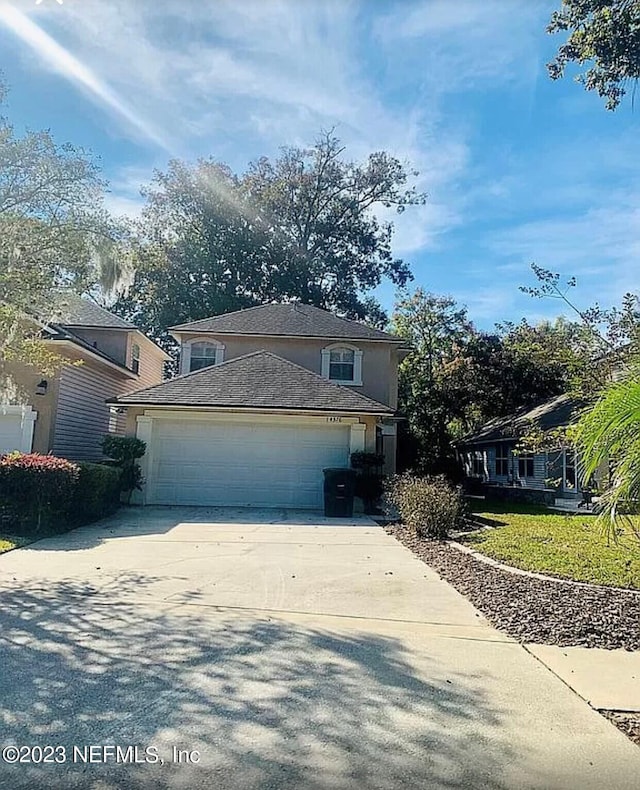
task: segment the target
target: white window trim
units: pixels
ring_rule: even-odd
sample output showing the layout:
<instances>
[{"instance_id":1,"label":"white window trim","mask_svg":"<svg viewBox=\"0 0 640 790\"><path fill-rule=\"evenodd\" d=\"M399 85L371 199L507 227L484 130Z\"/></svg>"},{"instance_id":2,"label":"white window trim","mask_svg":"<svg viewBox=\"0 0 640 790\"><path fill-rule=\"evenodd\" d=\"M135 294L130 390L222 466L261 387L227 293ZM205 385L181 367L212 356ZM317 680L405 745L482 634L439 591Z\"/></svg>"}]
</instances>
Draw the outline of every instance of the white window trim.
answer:
<instances>
[{"instance_id":1,"label":"white window trim","mask_svg":"<svg viewBox=\"0 0 640 790\"><path fill-rule=\"evenodd\" d=\"M324 378L337 384L345 386L362 386L362 362L363 352L359 349L347 343L335 343L322 349L321 353L322 357L321 373ZM330 369L330 352L338 349L347 349L354 352L354 376L353 381L344 381L332 380L329 375Z\"/></svg>"},{"instance_id":2,"label":"white window trim","mask_svg":"<svg viewBox=\"0 0 640 790\"><path fill-rule=\"evenodd\" d=\"M180 374L190 373L191 355L191 348L193 344L202 343L208 343L216 347L215 361L214 365L219 365L224 361L225 345L213 338L209 337L192 338L182 344L181 351Z\"/></svg>"},{"instance_id":3,"label":"white window trim","mask_svg":"<svg viewBox=\"0 0 640 790\"><path fill-rule=\"evenodd\" d=\"M521 480L536 480L536 473L535 464L536 454L531 452L524 452L516 455L517 467L517 478ZM530 476L526 474L527 461L531 461L532 465L532 475ZM521 460L524 464L525 474L523 475L520 474L520 464Z\"/></svg>"}]
</instances>

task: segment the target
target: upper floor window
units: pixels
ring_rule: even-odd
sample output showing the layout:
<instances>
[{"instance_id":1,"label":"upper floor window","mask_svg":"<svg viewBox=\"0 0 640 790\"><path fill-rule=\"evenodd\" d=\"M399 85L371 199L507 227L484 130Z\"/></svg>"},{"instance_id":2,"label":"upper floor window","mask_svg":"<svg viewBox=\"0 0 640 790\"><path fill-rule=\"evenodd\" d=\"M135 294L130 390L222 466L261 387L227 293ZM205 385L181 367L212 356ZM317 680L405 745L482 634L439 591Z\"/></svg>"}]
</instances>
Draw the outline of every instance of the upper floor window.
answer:
<instances>
[{"instance_id":1,"label":"upper floor window","mask_svg":"<svg viewBox=\"0 0 640 790\"><path fill-rule=\"evenodd\" d=\"M218 346L214 343L204 342L195 342L190 345L190 358L189 371L191 372L205 368L216 364L218 353Z\"/></svg>"},{"instance_id":2,"label":"upper floor window","mask_svg":"<svg viewBox=\"0 0 640 790\"><path fill-rule=\"evenodd\" d=\"M354 378L355 358L355 352L351 349L346 348L330 350L329 380L340 381L353 382Z\"/></svg>"},{"instance_id":3,"label":"upper floor window","mask_svg":"<svg viewBox=\"0 0 640 790\"><path fill-rule=\"evenodd\" d=\"M322 375L326 378L337 383L360 386L362 385L362 352L354 347L340 345L333 345L322 350Z\"/></svg>"},{"instance_id":4,"label":"upper floor window","mask_svg":"<svg viewBox=\"0 0 640 790\"><path fill-rule=\"evenodd\" d=\"M131 369L134 373L138 374L140 369L140 346L134 343L132 346L131 359Z\"/></svg>"}]
</instances>

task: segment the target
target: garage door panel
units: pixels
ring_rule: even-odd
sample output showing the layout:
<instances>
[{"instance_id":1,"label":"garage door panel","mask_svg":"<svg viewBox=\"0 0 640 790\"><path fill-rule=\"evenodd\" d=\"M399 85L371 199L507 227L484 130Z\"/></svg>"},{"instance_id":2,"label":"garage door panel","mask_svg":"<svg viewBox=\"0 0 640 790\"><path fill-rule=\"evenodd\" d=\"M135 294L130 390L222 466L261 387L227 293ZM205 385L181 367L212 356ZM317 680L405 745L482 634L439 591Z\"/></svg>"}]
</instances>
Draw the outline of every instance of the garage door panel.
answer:
<instances>
[{"instance_id":1,"label":"garage door panel","mask_svg":"<svg viewBox=\"0 0 640 790\"><path fill-rule=\"evenodd\" d=\"M329 466L347 466L349 459L349 426L330 425L247 423L223 423L211 421L158 421L154 424L152 462L148 485L147 502L159 504L189 504L247 506L300 507L317 508L322 504L322 468Z\"/></svg>"}]
</instances>

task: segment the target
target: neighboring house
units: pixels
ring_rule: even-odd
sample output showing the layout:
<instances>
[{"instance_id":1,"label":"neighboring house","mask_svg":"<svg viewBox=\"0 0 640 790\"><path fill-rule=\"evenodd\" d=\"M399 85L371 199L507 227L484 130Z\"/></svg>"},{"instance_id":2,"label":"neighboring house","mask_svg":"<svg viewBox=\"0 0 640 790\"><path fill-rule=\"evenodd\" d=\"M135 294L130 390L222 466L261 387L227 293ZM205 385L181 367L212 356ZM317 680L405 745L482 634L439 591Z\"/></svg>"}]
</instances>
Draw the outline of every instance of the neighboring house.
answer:
<instances>
[{"instance_id":1,"label":"neighboring house","mask_svg":"<svg viewBox=\"0 0 640 790\"><path fill-rule=\"evenodd\" d=\"M569 396L562 395L531 409L503 418L494 419L475 432L456 443L457 450L468 479L495 486L546 491L548 500L552 501L556 496L562 498L582 498L583 487L576 450L572 447L537 453L514 452L520 438L525 434L536 428L545 432L568 426L580 404Z\"/></svg>"},{"instance_id":2,"label":"neighboring house","mask_svg":"<svg viewBox=\"0 0 640 790\"><path fill-rule=\"evenodd\" d=\"M142 462L146 483L141 499L146 503L318 508L322 503L323 467L349 467L350 453L363 450L384 453L387 473L395 470L396 443L397 369L407 350L401 338L305 304L270 304L172 327L171 332L180 345L180 377L118 398L113 402L128 409L128 431L147 442L147 453Z\"/></svg>"},{"instance_id":3,"label":"neighboring house","mask_svg":"<svg viewBox=\"0 0 640 790\"><path fill-rule=\"evenodd\" d=\"M0 453L13 451L49 453L74 460L99 460L102 456L100 442L106 433L124 433L126 425L125 415L106 402L110 398L163 381L164 363L171 357L133 325L86 299L67 293L56 297L57 303L52 312L56 318L42 325L42 341L65 360L53 376L42 376L34 367L17 363L5 363L3 367L3 390L0 394Z\"/></svg>"}]
</instances>

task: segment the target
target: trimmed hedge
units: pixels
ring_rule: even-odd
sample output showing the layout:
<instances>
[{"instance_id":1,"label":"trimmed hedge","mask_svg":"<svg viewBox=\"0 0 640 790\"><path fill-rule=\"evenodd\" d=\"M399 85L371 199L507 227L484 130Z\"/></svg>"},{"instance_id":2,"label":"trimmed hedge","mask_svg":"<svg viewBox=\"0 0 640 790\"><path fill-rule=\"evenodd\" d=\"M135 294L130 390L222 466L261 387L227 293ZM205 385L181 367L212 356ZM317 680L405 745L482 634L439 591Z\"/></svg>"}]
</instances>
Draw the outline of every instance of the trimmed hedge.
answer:
<instances>
[{"instance_id":1,"label":"trimmed hedge","mask_svg":"<svg viewBox=\"0 0 640 790\"><path fill-rule=\"evenodd\" d=\"M4 528L15 535L40 535L67 530L98 519L114 512L118 505L120 486L120 475L119 470L97 464L73 463L65 459L37 454L12 453L0 457L0 516Z\"/></svg>"},{"instance_id":2,"label":"trimmed hedge","mask_svg":"<svg viewBox=\"0 0 640 790\"><path fill-rule=\"evenodd\" d=\"M115 513L120 504L121 478L120 469L101 464L83 462L78 464L79 468L79 475L74 494L73 510L71 514L72 520L80 524L85 524Z\"/></svg>"}]
</instances>

